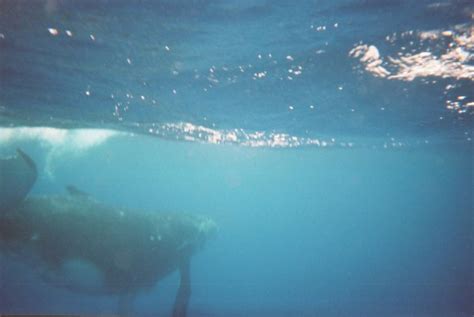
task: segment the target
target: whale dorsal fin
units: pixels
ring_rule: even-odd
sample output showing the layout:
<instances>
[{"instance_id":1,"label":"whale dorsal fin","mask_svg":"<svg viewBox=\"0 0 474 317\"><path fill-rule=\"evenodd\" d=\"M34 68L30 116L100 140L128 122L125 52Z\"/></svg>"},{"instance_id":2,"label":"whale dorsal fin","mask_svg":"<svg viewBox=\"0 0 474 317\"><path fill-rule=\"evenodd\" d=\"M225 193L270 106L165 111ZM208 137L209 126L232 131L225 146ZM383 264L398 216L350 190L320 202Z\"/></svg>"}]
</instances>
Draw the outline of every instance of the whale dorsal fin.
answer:
<instances>
[{"instance_id":1,"label":"whale dorsal fin","mask_svg":"<svg viewBox=\"0 0 474 317\"><path fill-rule=\"evenodd\" d=\"M69 195L82 198L89 198L90 196L89 194L83 191L78 189L76 186L72 185L68 185L67 184L66 189Z\"/></svg>"},{"instance_id":2,"label":"whale dorsal fin","mask_svg":"<svg viewBox=\"0 0 474 317\"><path fill-rule=\"evenodd\" d=\"M32 159L24 152L20 149L17 149L17 154L18 155L6 158L0 158L0 214L7 211L15 209L25 198L35 183L37 178L37 170L36 165Z\"/></svg>"}]
</instances>

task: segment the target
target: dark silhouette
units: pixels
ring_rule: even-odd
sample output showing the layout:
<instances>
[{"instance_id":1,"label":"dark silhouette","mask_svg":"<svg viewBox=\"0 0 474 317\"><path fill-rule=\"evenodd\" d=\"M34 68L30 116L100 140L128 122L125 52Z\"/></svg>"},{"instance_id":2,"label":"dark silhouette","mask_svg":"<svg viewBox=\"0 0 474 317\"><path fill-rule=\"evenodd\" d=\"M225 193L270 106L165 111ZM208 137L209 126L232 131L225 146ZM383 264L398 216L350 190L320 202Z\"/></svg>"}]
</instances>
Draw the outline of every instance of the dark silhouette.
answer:
<instances>
[{"instance_id":1,"label":"dark silhouette","mask_svg":"<svg viewBox=\"0 0 474 317\"><path fill-rule=\"evenodd\" d=\"M7 179L14 181L18 191L13 199L6 197L12 191L2 189L0 199L9 203L3 204L0 216L0 250L7 254L27 254L29 259L34 258L31 264L41 271L46 280L65 273L72 263L85 263L99 272L102 279L93 288L64 281L60 285L77 291L94 292L119 295L119 313L124 316L131 313L132 302L138 291L153 287L158 280L178 269L180 273L181 279L173 310L173 317L186 316L187 307L191 293L190 268L191 256L202 247L207 240L216 233L216 224L209 218L178 213L145 212L111 207L99 202L73 186L68 186L66 195L25 197L34 183L37 174L34 162L24 153L20 151L17 157L0 160L0 171L6 163L16 168ZM15 182L14 175L25 177L29 180ZM6 182L1 186L9 186Z\"/></svg>"}]
</instances>

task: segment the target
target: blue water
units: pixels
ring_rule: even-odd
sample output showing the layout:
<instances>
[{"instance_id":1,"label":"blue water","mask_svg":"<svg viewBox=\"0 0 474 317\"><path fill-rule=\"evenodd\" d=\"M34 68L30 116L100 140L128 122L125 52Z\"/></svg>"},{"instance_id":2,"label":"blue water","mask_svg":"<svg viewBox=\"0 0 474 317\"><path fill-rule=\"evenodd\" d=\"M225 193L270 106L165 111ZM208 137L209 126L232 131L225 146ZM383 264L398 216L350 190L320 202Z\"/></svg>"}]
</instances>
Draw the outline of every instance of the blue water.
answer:
<instances>
[{"instance_id":1,"label":"blue water","mask_svg":"<svg viewBox=\"0 0 474 317\"><path fill-rule=\"evenodd\" d=\"M473 148L472 143L474 78L434 75L398 81L374 76L348 52L360 43L376 46L385 63L400 52L445 54L456 37L473 27L471 2L337 0L333 1L168 1L0 1L0 155L7 156L19 146L37 162L40 175L31 195L64 193L64 185L72 184L104 202L119 207L204 214L218 222L219 235L192 259L193 290L188 316L470 316L474 314ZM1 256L0 261L0 313L35 313L116 314L117 297L78 294L44 282L23 259ZM178 284L177 273L159 282L152 291L139 294L134 305L137 316L169 316ZM434 30L439 33L451 29L456 35L423 42L417 34ZM472 67L473 48L463 45L462 50L472 58L462 65ZM450 109L448 101L459 101L459 108ZM385 40L395 34L395 41Z\"/></svg>"}]
</instances>

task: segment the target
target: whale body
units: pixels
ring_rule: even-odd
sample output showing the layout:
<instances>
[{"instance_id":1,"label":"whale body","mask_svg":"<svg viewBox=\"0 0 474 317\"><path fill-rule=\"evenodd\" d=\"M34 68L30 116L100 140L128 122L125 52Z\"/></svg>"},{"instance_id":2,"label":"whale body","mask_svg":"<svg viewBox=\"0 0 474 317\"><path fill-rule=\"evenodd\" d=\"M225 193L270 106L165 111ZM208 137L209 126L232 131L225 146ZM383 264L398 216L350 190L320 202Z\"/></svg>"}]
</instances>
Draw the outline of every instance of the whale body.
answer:
<instances>
[{"instance_id":1,"label":"whale body","mask_svg":"<svg viewBox=\"0 0 474 317\"><path fill-rule=\"evenodd\" d=\"M18 152L17 157L0 160L0 170L7 165L15 167L7 179L15 184L17 191L0 190L0 200L5 197L0 214L0 251L5 254L24 255L46 281L66 287L74 291L105 294L117 294L119 298L119 314L129 316L133 299L139 291L152 288L161 279L176 270L180 271L180 284L173 309L173 317L185 316L191 292L190 263L192 255L202 248L207 240L214 236L217 228L215 223L211 218L191 214L142 211L113 207L100 202L73 187L68 186L68 193L63 195L39 196L26 197L36 178L36 165L24 152ZM16 182L14 175L27 178ZM53 283L59 276L62 283ZM79 277L77 272L82 272Z\"/></svg>"}]
</instances>

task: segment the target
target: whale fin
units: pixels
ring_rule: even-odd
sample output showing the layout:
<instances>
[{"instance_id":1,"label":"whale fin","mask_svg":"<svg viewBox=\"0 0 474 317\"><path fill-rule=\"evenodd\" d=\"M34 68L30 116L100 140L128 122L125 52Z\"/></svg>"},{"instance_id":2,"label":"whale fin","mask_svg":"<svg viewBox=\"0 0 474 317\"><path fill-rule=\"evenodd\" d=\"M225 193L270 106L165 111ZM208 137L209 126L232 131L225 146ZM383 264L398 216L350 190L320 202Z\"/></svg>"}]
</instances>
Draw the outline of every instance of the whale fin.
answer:
<instances>
[{"instance_id":1,"label":"whale fin","mask_svg":"<svg viewBox=\"0 0 474 317\"><path fill-rule=\"evenodd\" d=\"M182 261L179 266L180 276L180 284L177 292L173 309L172 317L185 317L187 313L187 310L191 294L191 289L190 266L190 257L185 257Z\"/></svg>"},{"instance_id":2,"label":"whale fin","mask_svg":"<svg viewBox=\"0 0 474 317\"><path fill-rule=\"evenodd\" d=\"M20 149L17 149L17 155L12 157L4 158L0 158L0 214L16 208L25 198L35 183L37 178L37 170L36 165L32 159L24 152Z\"/></svg>"},{"instance_id":3,"label":"whale fin","mask_svg":"<svg viewBox=\"0 0 474 317\"><path fill-rule=\"evenodd\" d=\"M66 189L69 195L82 198L89 198L90 196L89 194L83 191L78 189L76 186L72 185L68 185L67 184Z\"/></svg>"}]
</instances>

